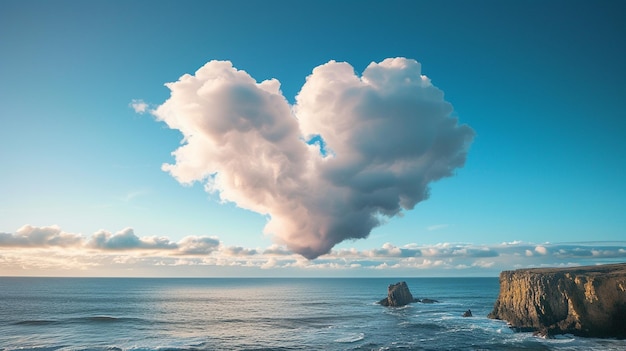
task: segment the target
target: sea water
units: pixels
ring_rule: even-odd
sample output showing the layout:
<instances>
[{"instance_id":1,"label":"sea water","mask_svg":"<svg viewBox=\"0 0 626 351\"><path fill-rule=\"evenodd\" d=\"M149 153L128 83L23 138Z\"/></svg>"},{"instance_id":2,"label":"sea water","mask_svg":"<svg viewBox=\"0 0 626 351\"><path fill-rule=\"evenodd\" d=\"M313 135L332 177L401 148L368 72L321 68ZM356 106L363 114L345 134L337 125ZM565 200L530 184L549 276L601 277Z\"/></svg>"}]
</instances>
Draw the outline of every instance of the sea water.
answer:
<instances>
[{"instance_id":1,"label":"sea water","mask_svg":"<svg viewBox=\"0 0 626 351\"><path fill-rule=\"evenodd\" d=\"M99 350L121 351L182 350L626 350L626 340L580 338L568 335L553 339L543 339L528 333L515 333L503 322L486 318L499 294L498 278L309 278L303 279L279 278L142 279L132 278L7 278L0 278L0 351L27 350L50 351ZM440 303L430 304L415 303L401 308L384 307L375 303L386 296L388 285L402 280L406 281L414 297L436 299ZM465 318L461 315L470 308L474 317Z\"/></svg>"}]
</instances>

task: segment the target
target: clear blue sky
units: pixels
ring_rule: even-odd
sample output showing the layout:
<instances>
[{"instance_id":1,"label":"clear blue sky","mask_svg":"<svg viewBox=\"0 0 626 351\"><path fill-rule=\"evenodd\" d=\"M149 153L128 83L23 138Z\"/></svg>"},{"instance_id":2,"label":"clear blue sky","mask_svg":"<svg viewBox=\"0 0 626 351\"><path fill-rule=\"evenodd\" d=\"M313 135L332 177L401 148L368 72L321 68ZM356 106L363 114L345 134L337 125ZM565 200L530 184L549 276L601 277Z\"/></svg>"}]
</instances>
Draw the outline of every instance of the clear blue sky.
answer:
<instances>
[{"instance_id":1,"label":"clear blue sky","mask_svg":"<svg viewBox=\"0 0 626 351\"><path fill-rule=\"evenodd\" d=\"M187 1L4 1L0 2L0 200L0 275L159 275L153 266L161 261L166 275L494 275L500 270L534 265L587 264L626 260L626 65L626 3L622 1ZM227 60L259 82L273 78L280 80L282 93L291 105L313 69L330 61L348 62L360 76L370 63L400 56L420 62L422 71L454 107L453 115L476 132L464 167L454 170L455 175L431 184L430 198L373 230L367 239L343 241L329 255L310 262L288 251L273 256L269 250L287 250L262 231L268 217L220 201L218 194L205 192L201 183L185 187L160 167L175 162L171 153L180 146L182 135L148 113L137 114L130 103L141 100L154 109L168 100L171 91L163 85L195 72L210 60ZM130 238L138 245L121 250L93 246L97 234ZM185 238L193 237L207 245L204 256L183 250ZM160 251L147 243L156 236L168 241L178 252ZM388 253L390 247L421 252L406 259ZM80 244L56 245L54 239L81 238ZM492 253L485 255L460 255L461 249ZM95 268L80 272L67 257L74 257L75 265ZM208 236L220 244L206 243ZM443 248L457 247L444 255ZM225 269L225 260L236 267Z\"/></svg>"}]
</instances>

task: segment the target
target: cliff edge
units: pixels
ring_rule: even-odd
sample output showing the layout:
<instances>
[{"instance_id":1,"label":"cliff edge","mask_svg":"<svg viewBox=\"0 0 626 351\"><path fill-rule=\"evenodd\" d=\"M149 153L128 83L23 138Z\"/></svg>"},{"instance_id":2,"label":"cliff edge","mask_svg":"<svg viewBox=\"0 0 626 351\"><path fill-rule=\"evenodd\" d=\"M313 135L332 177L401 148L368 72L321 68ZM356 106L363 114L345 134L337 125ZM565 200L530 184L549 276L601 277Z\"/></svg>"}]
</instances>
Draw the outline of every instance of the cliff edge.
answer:
<instances>
[{"instance_id":1,"label":"cliff edge","mask_svg":"<svg viewBox=\"0 0 626 351\"><path fill-rule=\"evenodd\" d=\"M523 269L512 271L505 271L500 274L500 293L493 310L488 317L507 321L515 329L523 331L536 331L545 335L549 335L570 333L575 335L593 337L609 337L626 338L626 263L617 264L564 268L551 268Z\"/></svg>"}]
</instances>

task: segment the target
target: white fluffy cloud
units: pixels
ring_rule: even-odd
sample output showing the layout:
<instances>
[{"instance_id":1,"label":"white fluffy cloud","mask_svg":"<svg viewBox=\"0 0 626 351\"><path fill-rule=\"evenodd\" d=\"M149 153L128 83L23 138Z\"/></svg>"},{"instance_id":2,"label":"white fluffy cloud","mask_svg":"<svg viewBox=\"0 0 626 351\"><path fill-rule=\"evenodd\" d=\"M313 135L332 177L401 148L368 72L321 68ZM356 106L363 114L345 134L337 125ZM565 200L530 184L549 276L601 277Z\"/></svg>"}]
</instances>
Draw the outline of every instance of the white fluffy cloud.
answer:
<instances>
[{"instance_id":1,"label":"white fluffy cloud","mask_svg":"<svg viewBox=\"0 0 626 351\"><path fill-rule=\"evenodd\" d=\"M29 225L25 225L19 229L14 233L0 233L0 247L70 247L83 244L84 239L82 236L70 233L63 232L58 226L53 226L37 227Z\"/></svg>"},{"instance_id":2,"label":"white fluffy cloud","mask_svg":"<svg viewBox=\"0 0 626 351\"><path fill-rule=\"evenodd\" d=\"M212 237L208 237L188 236L179 241L176 246L180 253L184 255L205 255L217 250L220 245L220 241L216 238Z\"/></svg>"},{"instance_id":3,"label":"white fluffy cloud","mask_svg":"<svg viewBox=\"0 0 626 351\"><path fill-rule=\"evenodd\" d=\"M280 91L280 83L274 79L259 83L244 71L235 69L229 61L210 61L192 75L186 74L175 82L166 84L171 91L171 97L152 112L157 118L183 134L183 145L173 152L175 163L163 165L164 169L182 183L203 182L207 191L217 191L222 200L234 202L239 206L268 216L265 232L273 235L277 242L310 259L329 252L334 245L346 239L365 238L383 219L395 216L427 198L429 183L452 175L455 169L463 166L474 131L451 116L452 106L444 100L443 95L422 73L419 62L403 58L394 58L370 64L359 78L348 63L331 62L315 68L297 96L295 105L291 107Z\"/></svg>"},{"instance_id":4,"label":"white fluffy cloud","mask_svg":"<svg viewBox=\"0 0 626 351\"><path fill-rule=\"evenodd\" d=\"M133 99L129 105L135 112L136 113L142 114L148 112L149 106L149 105L142 100Z\"/></svg>"},{"instance_id":5,"label":"white fluffy cloud","mask_svg":"<svg viewBox=\"0 0 626 351\"><path fill-rule=\"evenodd\" d=\"M87 244L89 247L110 250L121 250L144 249L162 249L167 250L172 249L176 249L177 245L164 237L149 237L139 238L134 232L133 228L127 228L115 234L105 231L99 231L93 235Z\"/></svg>"}]
</instances>

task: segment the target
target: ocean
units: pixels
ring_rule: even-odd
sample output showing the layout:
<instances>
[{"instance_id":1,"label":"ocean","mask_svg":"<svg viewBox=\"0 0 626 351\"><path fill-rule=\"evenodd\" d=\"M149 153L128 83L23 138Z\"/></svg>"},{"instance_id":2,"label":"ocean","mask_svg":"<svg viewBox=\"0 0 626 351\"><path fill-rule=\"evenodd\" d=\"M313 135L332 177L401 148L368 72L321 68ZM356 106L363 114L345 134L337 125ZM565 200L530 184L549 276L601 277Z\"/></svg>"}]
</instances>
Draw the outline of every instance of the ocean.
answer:
<instances>
[{"instance_id":1,"label":"ocean","mask_svg":"<svg viewBox=\"0 0 626 351\"><path fill-rule=\"evenodd\" d=\"M588 339L567 335L554 339L535 338L531 333L515 333L503 322L486 318L498 296L499 286L497 278L252 278L182 278L178 279L126 278L24 278L0 277L0 351L28 350L49 351L105 350L110 351L273 350L626 350L626 340ZM415 298L429 298L439 300L436 304L415 303L401 308L386 308L375 303L386 296L387 285L405 280ZM463 318L462 313L470 308L474 317Z\"/></svg>"}]
</instances>

